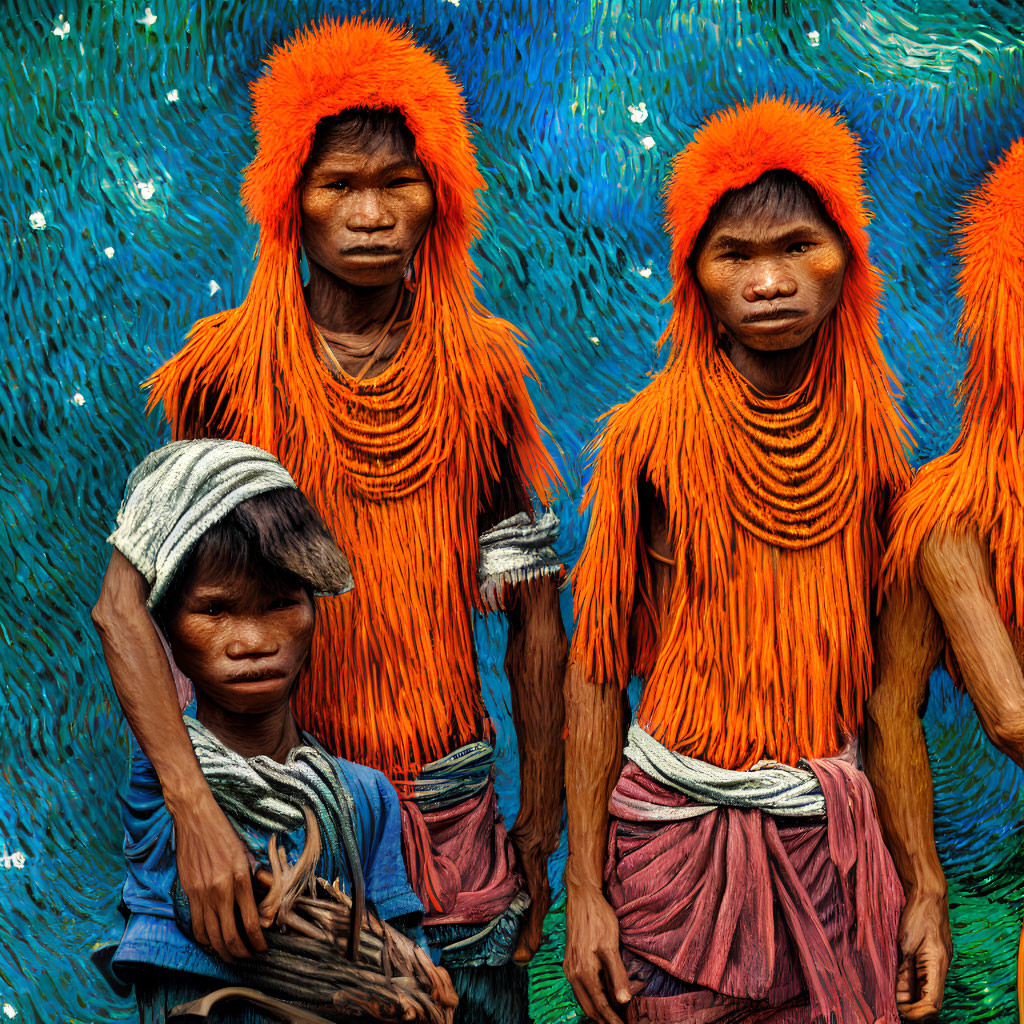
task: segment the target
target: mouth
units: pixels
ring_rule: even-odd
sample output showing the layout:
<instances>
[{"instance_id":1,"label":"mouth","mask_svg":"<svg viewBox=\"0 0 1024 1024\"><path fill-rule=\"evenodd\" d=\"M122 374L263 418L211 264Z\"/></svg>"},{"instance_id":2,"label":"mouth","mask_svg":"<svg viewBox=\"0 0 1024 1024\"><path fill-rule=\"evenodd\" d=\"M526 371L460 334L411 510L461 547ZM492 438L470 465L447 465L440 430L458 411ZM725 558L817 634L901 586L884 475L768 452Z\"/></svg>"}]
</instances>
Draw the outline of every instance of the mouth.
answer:
<instances>
[{"instance_id":1,"label":"mouth","mask_svg":"<svg viewBox=\"0 0 1024 1024\"><path fill-rule=\"evenodd\" d=\"M804 315L804 310L783 308L775 308L748 314L741 322L746 325L751 324L771 324L799 319Z\"/></svg>"},{"instance_id":2,"label":"mouth","mask_svg":"<svg viewBox=\"0 0 1024 1024\"><path fill-rule=\"evenodd\" d=\"M743 328L749 333L755 335L763 335L784 334L794 329L805 317L805 311L794 309L771 309L749 314L741 321Z\"/></svg>"},{"instance_id":3,"label":"mouth","mask_svg":"<svg viewBox=\"0 0 1024 1024\"><path fill-rule=\"evenodd\" d=\"M346 259L384 260L397 258L403 255L402 250L385 246L361 246L340 251L340 255Z\"/></svg>"},{"instance_id":4,"label":"mouth","mask_svg":"<svg viewBox=\"0 0 1024 1024\"><path fill-rule=\"evenodd\" d=\"M284 679L286 674L283 671L275 669L266 669L232 676L225 680L226 684L231 686L251 684L255 684Z\"/></svg>"}]
</instances>

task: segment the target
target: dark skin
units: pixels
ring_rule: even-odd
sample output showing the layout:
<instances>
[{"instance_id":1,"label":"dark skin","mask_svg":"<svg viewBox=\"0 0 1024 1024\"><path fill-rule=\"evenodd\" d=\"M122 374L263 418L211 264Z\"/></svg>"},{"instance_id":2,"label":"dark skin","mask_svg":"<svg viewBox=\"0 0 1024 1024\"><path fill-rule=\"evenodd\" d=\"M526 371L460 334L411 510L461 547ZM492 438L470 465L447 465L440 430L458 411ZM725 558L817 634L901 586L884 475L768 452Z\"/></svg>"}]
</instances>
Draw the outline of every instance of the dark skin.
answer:
<instances>
[{"instance_id":1,"label":"dark skin","mask_svg":"<svg viewBox=\"0 0 1024 1024\"><path fill-rule=\"evenodd\" d=\"M696 276L726 356L753 387L767 395L784 395L800 386L810 365L818 329L839 301L847 262L846 245L836 229L811 210L781 218L764 213L749 217L723 216L710 232L695 261ZM634 993L619 951L618 921L602 890L608 831L608 802L621 769L624 734L623 696L615 687L595 685L572 663L566 676L567 762L575 767L566 780L570 855L566 870L567 924L565 972L584 1013L602 1024L619 1024ZM674 544L668 528L668 511L649 487L641 493L641 513L655 599L662 615L667 615L676 571Z\"/></svg>"},{"instance_id":2,"label":"dark skin","mask_svg":"<svg viewBox=\"0 0 1024 1024\"><path fill-rule=\"evenodd\" d=\"M878 684L869 703L870 758L866 766L876 787L881 822L908 897L899 926L902 957L897 997L904 1020L937 1020L952 950L947 907L947 889L931 829L922 827L919 807L932 808L932 783L920 718L927 698L928 679L942 653L943 630L956 660L959 676L975 707L981 725L992 742L1018 765L1024 766L1024 632L1007 629L1000 614L991 580L991 559L975 533L955 535L937 529L924 541L918 559L919 582L915 580L907 603L896 597L884 613Z\"/></svg>"},{"instance_id":3,"label":"dark skin","mask_svg":"<svg viewBox=\"0 0 1024 1024\"><path fill-rule=\"evenodd\" d=\"M103 648L110 677L129 726L158 775L166 806L174 822L178 876L190 903L195 941L214 950L221 959L229 962L267 949L259 923L246 852L242 842L215 800L203 776L182 719L170 668L145 605L149 587L144 577L118 550L113 551L92 616Z\"/></svg>"},{"instance_id":4,"label":"dark skin","mask_svg":"<svg viewBox=\"0 0 1024 1024\"><path fill-rule=\"evenodd\" d=\"M302 222L301 237L310 273L305 295L311 315L343 372L369 379L386 370L404 338L404 328L394 328L383 338L378 337L398 304L407 304L404 275L435 213L434 191L421 166L396 143L389 141L373 148L352 144L331 147L307 167L301 197Z\"/></svg>"},{"instance_id":5,"label":"dark skin","mask_svg":"<svg viewBox=\"0 0 1024 1024\"><path fill-rule=\"evenodd\" d=\"M178 667L192 681L195 688L198 720L229 748L247 758L265 755L283 764L289 752L299 744L299 731L290 710L289 697L295 680L308 654L315 621L312 600L302 585L261 589L256 581L227 574L218 566L202 566L166 623L167 639Z\"/></svg>"},{"instance_id":6,"label":"dark skin","mask_svg":"<svg viewBox=\"0 0 1024 1024\"><path fill-rule=\"evenodd\" d=\"M942 651L940 627L926 595L917 587L908 600L896 595L887 605L880 619L877 648L878 683L869 701L866 719L865 768L874 788L880 824L907 897L899 925L900 962L898 967L896 997L901 1018L910 1021L933 1021L938 1018L951 952L946 883L935 846L933 828L933 788L921 717L927 696L927 680Z\"/></svg>"},{"instance_id":7,"label":"dark skin","mask_svg":"<svg viewBox=\"0 0 1024 1024\"><path fill-rule=\"evenodd\" d=\"M385 371L405 336L401 327L379 337L405 291L404 274L434 214L434 192L421 167L391 141L372 145L331 147L307 167L301 194L302 239L310 270L306 303L341 371L365 379ZM181 720L169 668L145 608L146 582L118 551L113 552L93 616L102 641L112 681L130 727L156 771L176 827L179 878L192 907L203 907L202 919L217 921L216 933L202 937L226 960L264 949L244 847L209 792ZM543 920L550 903L546 861L557 846L561 819L563 772L563 696L566 644L555 582L549 578L518 586L506 601L509 620L507 669L520 754L520 810L511 832L532 902L514 958L528 962L541 942ZM489 526L517 510L482 509L480 519Z\"/></svg>"}]
</instances>

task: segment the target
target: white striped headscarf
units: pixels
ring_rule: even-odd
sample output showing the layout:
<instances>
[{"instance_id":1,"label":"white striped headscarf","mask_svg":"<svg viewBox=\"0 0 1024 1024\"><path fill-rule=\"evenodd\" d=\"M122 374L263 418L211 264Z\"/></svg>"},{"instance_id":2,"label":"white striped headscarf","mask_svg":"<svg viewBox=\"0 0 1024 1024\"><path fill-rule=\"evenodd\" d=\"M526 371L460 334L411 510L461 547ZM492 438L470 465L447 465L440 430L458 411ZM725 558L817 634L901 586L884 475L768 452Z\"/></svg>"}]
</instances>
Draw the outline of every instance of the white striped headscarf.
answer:
<instances>
[{"instance_id":1,"label":"white striped headscarf","mask_svg":"<svg viewBox=\"0 0 1024 1024\"><path fill-rule=\"evenodd\" d=\"M276 458L261 449L236 441L211 439L173 441L149 454L129 476L114 531L108 539L143 575L151 586L146 607L154 609L201 536L243 502L270 491L297 488L293 479ZM341 593L352 588L351 571L340 575L328 593Z\"/></svg>"}]
</instances>

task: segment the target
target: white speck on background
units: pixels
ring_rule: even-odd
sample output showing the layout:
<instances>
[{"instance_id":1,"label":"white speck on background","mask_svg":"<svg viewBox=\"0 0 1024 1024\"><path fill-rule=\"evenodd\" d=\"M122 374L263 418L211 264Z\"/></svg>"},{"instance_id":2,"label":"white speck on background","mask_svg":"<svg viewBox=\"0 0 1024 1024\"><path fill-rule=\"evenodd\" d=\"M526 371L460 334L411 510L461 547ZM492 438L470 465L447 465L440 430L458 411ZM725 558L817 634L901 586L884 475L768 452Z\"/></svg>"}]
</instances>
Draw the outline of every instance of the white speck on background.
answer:
<instances>
[{"instance_id":1,"label":"white speck on background","mask_svg":"<svg viewBox=\"0 0 1024 1024\"><path fill-rule=\"evenodd\" d=\"M211 279L208 283L209 292L209 296L211 297L221 290L221 286L215 280Z\"/></svg>"},{"instance_id":2,"label":"white speck on background","mask_svg":"<svg viewBox=\"0 0 1024 1024\"><path fill-rule=\"evenodd\" d=\"M635 123L642 123L648 118L649 113L643 100L636 105L631 105L627 107L630 114L631 121Z\"/></svg>"},{"instance_id":3,"label":"white speck on background","mask_svg":"<svg viewBox=\"0 0 1024 1024\"><path fill-rule=\"evenodd\" d=\"M649 136L645 136L640 140L645 150L649 150L655 147L655 141L653 137Z\"/></svg>"},{"instance_id":4,"label":"white speck on background","mask_svg":"<svg viewBox=\"0 0 1024 1024\"><path fill-rule=\"evenodd\" d=\"M113 258L115 254L115 250L113 246L109 246L103 249L104 255L109 259Z\"/></svg>"},{"instance_id":5,"label":"white speck on background","mask_svg":"<svg viewBox=\"0 0 1024 1024\"><path fill-rule=\"evenodd\" d=\"M3 1014L10 1019L13 1019L17 1015L17 1011L13 1005L5 1002L3 1005Z\"/></svg>"},{"instance_id":6,"label":"white speck on background","mask_svg":"<svg viewBox=\"0 0 1024 1024\"><path fill-rule=\"evenodd\" d=\"M157 22L157 16L153 14L150 7L145 7L144 16L136 19L136 23L148 28Z\"/></svg>"},{"instance_id":7,"label":"white speck on background","mask_svg":"<svg viewBox=\"0 0 1024 1024\"><path fill-rule=\"evenodd\" d=\"M13 867L18 870L22 870L26 866L27 859L24 853L20 849L9 853L5 842L0 842L0 867L7 870Z\"/></svg>"},{"instance_id":8,"label":"white speck on background","mask_svg":"<svg viewBox=\"0 0 1024 1024\"><path fill-rule=\"evenodd\" d=\"M179 93L177 89L172 89L166 93L166 99L168 103L175 103L179 101Z\"/></svg>"},{"instance_id":9,"label":"white speck on background","mask_svg":"<svg viewBox=\"0 0 1024 1024\"><path fill-rule=\"evenodd\" d=\"M143 200L149 200L155 195L156 187L152 179L145 181L138 181L134 184L136 189Z\"/></svg>"},{"instance_id":10,"label":"white speck on background","mask_svg":"<svg viewBox=\"0 0 1024 1024\"><path fill-rule=\"evenodd\" d=\"M84 396L81 392L75 392L71 399L72 403L78 406L83 406L86 404L86 400Z\"/></svg>"},{"instance_id":11,"label":"white speck on background","mask_svg":"<svg viewBox=\"0 0 1024 1024\"><path fill-rule=\"evenodd\" d=\"M29 221L32 228L37 231L46 229L47 222L44 214L40 211L34 211L29 216Z\"/></svg>"},{"instance_id":12,"label":"white speck on background","mask_svg":"<svg viewBox=\"0 0 1024 1024\"><path fill-rule=\"evenodd\" d=\"M63 12L61 12L56 20L56 27L53 27L52 34L62 39L66 38L70 32L70 23L66 20Z\"/></svg>"},{"instance_id":13,"label":"white speck on background","mask_svg":"<svg viewBox=\"0 0 1024 1024\"><path fill-rule=\"evenodd\" d=\"M812 30L805 34L811 47L818 47L820 44L820 36L817 30Z\"/></svg>"}]
</instances>

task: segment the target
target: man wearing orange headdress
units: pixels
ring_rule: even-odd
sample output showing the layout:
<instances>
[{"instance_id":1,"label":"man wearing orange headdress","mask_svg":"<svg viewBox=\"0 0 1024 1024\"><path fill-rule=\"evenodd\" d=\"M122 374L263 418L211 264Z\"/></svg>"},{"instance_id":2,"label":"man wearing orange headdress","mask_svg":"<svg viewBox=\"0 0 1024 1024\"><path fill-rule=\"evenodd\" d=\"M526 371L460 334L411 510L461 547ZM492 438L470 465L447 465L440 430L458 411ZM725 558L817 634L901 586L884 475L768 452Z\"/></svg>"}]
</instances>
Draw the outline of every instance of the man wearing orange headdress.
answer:
<instances>
[{"instance_id":1,"label":"man wearing orange headdress","mask_svg":"<svg viewBox=\"0 0 1024 1024\"><path fill-rule=\"evenodd\" d=\"M669 364L635 398L613 410L601 438L586 499L593 511L588 539L574 576L576 627L567 679L569 843L566 972L586 1013L608 1024L619 1019L613 1004L628 1004L629 1021L894 1024L900 884L879 831L871 788L859 767L857 742L873 673L873 611L890 504L908 479L893 381L878 344L879 277L869 261L858 143L836 117L783 100L766 100L712 116L676 160L666 196L673 282ZM633 674L644 682L638 706L625 738L623 689Z\"/></svg>"},{"instance_id":2,"label":"man wearing orange headdress","mask_svg":"<svg viewBox=\"0 0 1024 1024\"><path fill-rule=\"evenodd\" d=\"M879 810L908 898L900 930L939 956L950 947L945 882L930 827L923 827L916 808L931 804L931 779L920 714L926 703L928 678L942 654L944 627L950 669L972 699L983 727L993 743L1024 768L1024 389L1024 139L1018 139L1000 159L964 211L958 254L960 259L961 339L970 345L968 364L959 392L963 410L961 432L951 451L922 468L894 511L892 539L885 571L890 594L879 656L879 684L870 701L870 771L879 794ZM910 971L900 980L910 999L936 1007L942 992Z\"/></svg>"},{"instance_id":3,"label":"man wearing orange headdress","mask_svg":"<svg viewBox=\"0 0 1024 1024\"><path fill-rule=\"evenodd\" d=\"M549 897L545 865L559 838L565 639L558 606L554 514L534 515L532 498L547 506L558 479L523 380L531 374L511 325L489 314L475 299L470 246L479 235L481 187L460 90L445 68L403 32L385 23L350 20L311 27L274 52L252 90L258 151L244 178L242 197L261 234L255 274L243 305L196 322L185 347L152 377L152 404L162 403L176 437L213 436L240 439L276 454L331 529L352 563L354 591L323 602L308 671L295 701L301 723L332 750L385 772L403 797L403 847L413 885L425 906L428 939L461 988L463 1020L511 1022L524 1016L525 973L517 966L536 950ZM247 872L202 781L177 712L165 661L140 610L140 584L121 563L111 563L97 617L115 653L111 672L131 727L156 768L177 827L179 871L204 939L225 956L246 954L243 936L261 947ZM494 733L482 697L473 636L473 613L500 608L510 619L507 665L520 757L521 809L509 836L497 812L492 777ZM310 274L304 286L299 265L303 254Z\"/></svg>"}]
</instances>

